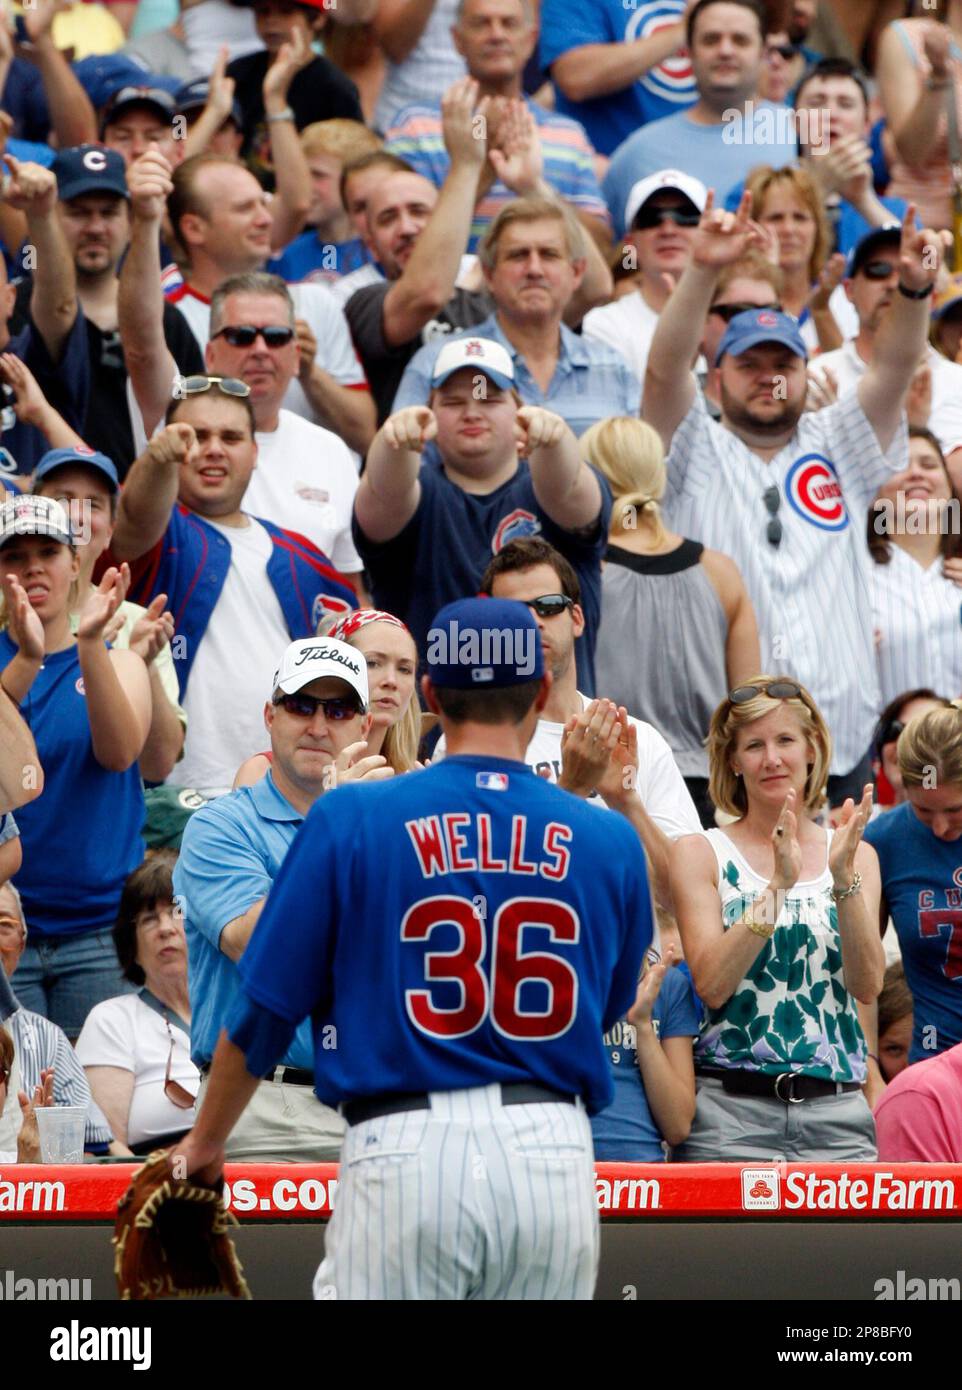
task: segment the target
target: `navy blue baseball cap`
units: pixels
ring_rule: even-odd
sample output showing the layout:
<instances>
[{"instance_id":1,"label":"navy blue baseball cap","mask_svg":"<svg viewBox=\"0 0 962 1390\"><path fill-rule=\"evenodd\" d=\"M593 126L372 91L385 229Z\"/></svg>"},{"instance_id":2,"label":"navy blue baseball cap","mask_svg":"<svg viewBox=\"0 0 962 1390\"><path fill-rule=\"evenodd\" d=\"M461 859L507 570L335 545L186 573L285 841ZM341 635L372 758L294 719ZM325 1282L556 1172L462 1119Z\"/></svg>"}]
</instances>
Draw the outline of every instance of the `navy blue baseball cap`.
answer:
<instances>
[{"instance_id":1,"label":"navy blue baseball cap","mask_svg":"<svg viewBox=\"0 0 962 1390\"><path fill-rule=\"evenodd\" d=\"M111 492L116 493L119 489L119 479L115 465L107 456L100 452L78 448L57 448L44 454L33 471L31 489L35 493L39 483L50 473L63 466L81 466L89 468L103 475L110 487Z\"/></svg>"},{"instance_id":2,"label":"navy blue baseball cap","mask_svg":"<svg viewBox=\"0 0 962 1390\"><path fill-rule=\"evenodd\" d=\"M169 121L177 112L177 106L172 93L163 87L155 85L129 85L120 88L113 95L104 110L101 125L101 131L118 119L122 111L135 106L147 106L159 113L163 121Z\"/></svg>"},{"instance_id":3,"label":"navy blue baseball cap","mask_svg":"<svg viewBox=\"0 0 962 1390\"><path fill-rule=\"evenodd\" d=\"M87 144L61 150L56 156L52 165L57 181L59 199L64 202L90 192L107 192L129 199L123 156L118 152L98 145Z\"/></svg>"},{"instance_id":4,"label":"navy blue baseball cap","mask_svg":"<svg viewBox=\"0 0 962 1390\"><path fill-rule=\"evenodd\" d=\"M202 110L206 105L209 97L210 83L208 78L198 78L181 86L175 94L177 113L182 114ZM242 113L238 100L232 101L230 117L239 131L243 125Z\"/></svg>"},{"instance_id":5,"label":"navy blue baseball cap","mask_svg":"<svg viewBox=\"0 0 962 1390\"><path fill-rule=\"evenodd\" d=\"M427 634L426 671L435 686L449 688L471 689L508 687L540 679L545 671L539 627L529 607L519 601L489 598L468 598L449 603L437 613Z\"/></svg>"},{"instance_id":6,"label":"navy blue baseball cap","mask_svg":"<svg viewBox=\"0 0 962 1390\"><path fill-rule=\"evenodd\" d=\"M901 242L901 225L896 221L883 226L874 228L859 240L850 253L846 273L847 278L851 278L871 260L876 252L885 247L899 247Z\"/></svg>"},{"instance_id":7,"label":"navy blue baseball cap","mask_svg":"<svg viewBox=\"0 0 962 1390\"><path fill-rule=\"evenodd\" d=\"M715 359L716 366L726 353L736 356L756 346L769 342L781 344L800 357L807 360L808 352L800 332L798 322L793 316L771 309L753 309L739 313L732 318L719 344Z\"/></svg>"}]
</instances>

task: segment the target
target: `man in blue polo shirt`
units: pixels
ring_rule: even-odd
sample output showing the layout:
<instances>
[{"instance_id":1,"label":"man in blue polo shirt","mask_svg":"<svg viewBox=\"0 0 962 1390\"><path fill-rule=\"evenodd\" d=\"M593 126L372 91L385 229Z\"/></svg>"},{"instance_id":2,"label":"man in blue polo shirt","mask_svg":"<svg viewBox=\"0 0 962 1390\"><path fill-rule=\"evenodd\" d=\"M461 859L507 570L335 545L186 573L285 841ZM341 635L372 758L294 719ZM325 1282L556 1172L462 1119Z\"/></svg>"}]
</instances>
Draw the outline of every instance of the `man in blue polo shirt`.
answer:
<instances>
[{"instance_id":1,"label":"man in blue polo shirt","mask_svg":"<svg viewBox=\"0 0 962 1390\"><path fill-rule=\"evenodd\" d=\"M511 356L515 388L523 404L541 406L561 416L577 437L592 424L613 415L636 415L640 408L641 384L620 352L606 343L578 335L567 326L564 318L585 277L587 240L574 215L559 202L539 192L513 200L500 211L480 243L479 257L495 311L473 327L461 331L457 336L493 340ZM437 337L420 348L408 363L394 399L393 410L427 403L436 360L445 340Z\"/></svg>"},{"instance_id":2,"label":"man in blue polo shirt","mask_svg":"<svg viewBox=\"0 0 962 1390\"><path fill-rule=\"evenodd\" d=\"M357 604L353 590L309 539L244 513L241 503L258 456L248 386L233 378L188 377L167 412L167 425L130 469L119 505L107 563L131 562L131 599L145 605L164 592L176 626L172 646L188 728L184 755L166 781L217 796L230 788L238 765L258 748L261 737L262 686L258 673L271 664L281 643L311 635L324 611L343 613Z\"/></svg>"},{"instance_id":3,"label":"man in blue polo shirt","mask_svg":"<svg viewBox=\"0 0 962 1390\"><path fill-rule=\"evenodd\" d=\"M356 650L337 640L311 638L289 644L274 675L271 698L263 712L271 743L271 770L264 779L204 806L188 823L172 882L185 913L188 945L192 1059L202 1072L200 1104L217 1041L240 988L237 964L247 947L273 882L308 811L328 787L353 781L382 780L392 774L383 756L361 756L370 725L366 663ZM337 1113L319 1102L314 1093L314 1052L310 1021L305 1018L273 1073L261 1081L253 1100L231 1137L227 1155L233 1160L331 1161L337 1159L344 1125Z\"/></svg>"},{"instance_id":4,"label":"man in blue polo shirt","mask_svg":"<svg viewBox=\"0 0 962 1390\"><path fill-rule=\"evenodd\" d=\"M369 573L376 605L404 619L424 656L430 623L439 606L477 592L487 563L513 538L541 533L575 566L581 586L586 629L578 660L579 689L594 694L593 655L600 610L600 563L608 529L612 498L606 483L580 456L577 440L560 416L537 406L520 407L510 353L497 342L474 337L449 342L437 357L429 405L410 406L389 417L373 442L355 499L354 540ZM434 451L420 460L426 445L437 443Z\"/></svg>"}]
</instances>

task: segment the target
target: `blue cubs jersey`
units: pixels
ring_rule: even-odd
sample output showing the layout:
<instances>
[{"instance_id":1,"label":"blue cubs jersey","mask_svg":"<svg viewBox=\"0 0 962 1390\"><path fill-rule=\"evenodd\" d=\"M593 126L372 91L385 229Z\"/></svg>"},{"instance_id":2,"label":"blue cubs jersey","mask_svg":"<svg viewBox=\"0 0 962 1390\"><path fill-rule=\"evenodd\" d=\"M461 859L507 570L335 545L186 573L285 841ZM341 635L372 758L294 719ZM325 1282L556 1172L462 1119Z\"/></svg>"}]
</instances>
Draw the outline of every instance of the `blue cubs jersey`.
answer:
<instances>
[{"instance_id":1,"label":"blue cubs jersey","mask_svg":"<svg viewBox=\"0 0 962 1390\"><path fill-rule=\"evenodd\" d=\"M601 817L582 801L533 775L522 763L492 757L454 756L428 769L378 784L348 786L323 796L309 814L285 860L239 968L243 989L253 1004L292 1024L311 1013L315 1042L315 1092L327 1104L379 1093L446 1091L496 1083L532 1082L582 1096L590 1113L610 1105L614 1089L603 1035L633 1002L640 965L653 931L644 853L633 829L617 815Z\"/></svg>"},{"instance_id":2,"label":"blue cubs jersey","mask_svg":"<svg viewBox=\"0 0 962 1390\"><path fill-rule=\"evenodd\" d=\"M882 888L899 941L906 979L914 1000L913 1037L908 1062L915 1063L962 1042L962 839L942 841L918 817L907 802L869 823L864 839L874 847L879 857Z\"/></svg>"}]
</instances>

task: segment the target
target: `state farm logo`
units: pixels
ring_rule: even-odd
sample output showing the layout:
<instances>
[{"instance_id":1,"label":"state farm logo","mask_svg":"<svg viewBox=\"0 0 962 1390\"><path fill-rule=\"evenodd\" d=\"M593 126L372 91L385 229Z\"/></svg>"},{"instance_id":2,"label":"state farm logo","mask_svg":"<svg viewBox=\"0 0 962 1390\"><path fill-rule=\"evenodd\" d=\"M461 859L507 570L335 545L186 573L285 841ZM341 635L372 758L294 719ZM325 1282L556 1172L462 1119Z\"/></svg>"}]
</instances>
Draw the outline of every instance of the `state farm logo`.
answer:
<instances>
[{"instance_id":1,"label":"state farm logo","mask_svg":"<svg viewBox=\"0 0 962 1390\"><path fill-rule=\"evenodd\" d=\"M775 1168L744 1168L741 1172L742 1198L742 1210L767 1210L776 1211L780 1209L780 1176Z\"/></svg>"}]
</instances>

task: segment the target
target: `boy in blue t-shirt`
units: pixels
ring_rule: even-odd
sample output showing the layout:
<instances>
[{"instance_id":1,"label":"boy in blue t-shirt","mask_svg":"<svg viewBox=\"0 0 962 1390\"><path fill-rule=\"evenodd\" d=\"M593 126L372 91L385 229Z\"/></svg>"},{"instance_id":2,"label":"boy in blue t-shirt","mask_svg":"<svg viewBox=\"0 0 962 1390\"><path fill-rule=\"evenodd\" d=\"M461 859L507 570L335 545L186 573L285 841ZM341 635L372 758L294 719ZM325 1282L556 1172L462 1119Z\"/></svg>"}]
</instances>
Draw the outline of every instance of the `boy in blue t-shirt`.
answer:
<instances>
[{"instance_id":1,"label":"boy in blue t-shirt","mask_svg":"<svg viewBox=\"0 0 962 1390\"><path fill-rule=\"evenodd\" d=\"M603 1036L611 1062L615 1093L613 1104L590 1120L597 1161L664 1162L666 1145L680 1145L687 1137L695 1111L695 1080L693 1062L693 1040L700 1030L701 1007L686 967L673 968L673 948L669 948L666 958L659 962L657 953L649 952L648 963L640 981L636 1001L625 1017Z\"/></svg>"}]
</instances>

